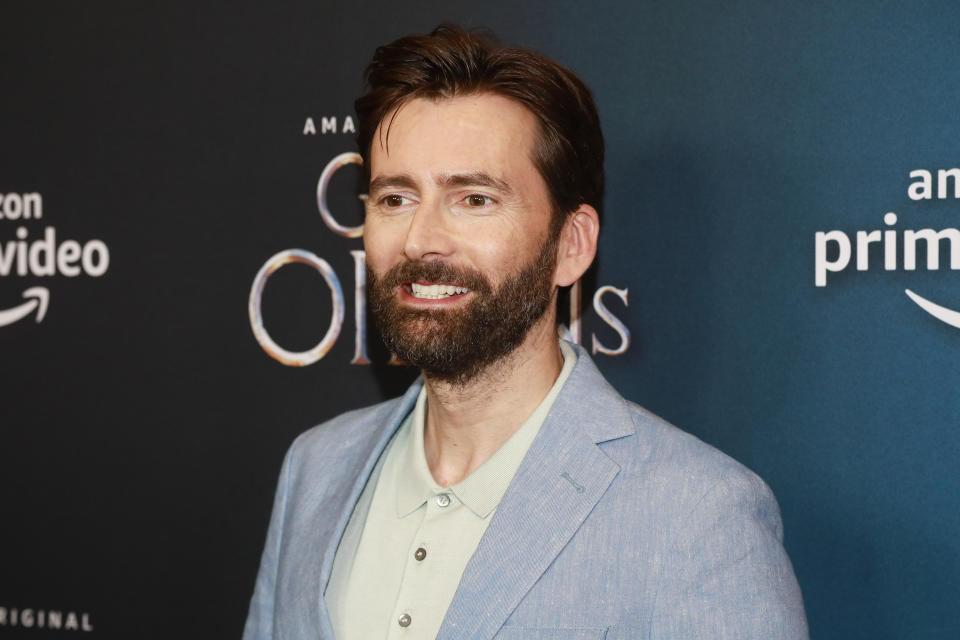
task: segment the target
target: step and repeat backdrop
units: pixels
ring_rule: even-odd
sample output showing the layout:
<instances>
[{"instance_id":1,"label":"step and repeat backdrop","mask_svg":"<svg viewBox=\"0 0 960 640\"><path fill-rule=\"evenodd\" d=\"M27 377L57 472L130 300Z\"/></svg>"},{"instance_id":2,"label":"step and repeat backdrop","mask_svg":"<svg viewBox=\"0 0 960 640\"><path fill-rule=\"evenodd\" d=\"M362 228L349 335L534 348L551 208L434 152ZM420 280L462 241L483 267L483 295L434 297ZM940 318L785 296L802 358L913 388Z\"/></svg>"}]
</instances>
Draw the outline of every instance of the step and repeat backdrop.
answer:
<instances>
[{"instance_id":1,"label":"step and repeat backdrop","mask_svg":"<svg viewBox=\"0 0 960 640\"><path fill-rule=\"evenodd\" d=\"M365 1L281 3L18 3L0 7L0 620L0 637L229 638L241 634L283 452L296 434L338 413L399 394L416 373L393 365L365 316L361 190L353 109L364 66L376 46L445 21L492 29L502 40L531 47L576 70L595 91L608 146L606 208L597 269L562 302L563 323L622 393L757 470L780 498L786 536L815 638L960 638L960 433L960 11L954 3L660 2L398 2Z\"/></svg>"}]
</instances>

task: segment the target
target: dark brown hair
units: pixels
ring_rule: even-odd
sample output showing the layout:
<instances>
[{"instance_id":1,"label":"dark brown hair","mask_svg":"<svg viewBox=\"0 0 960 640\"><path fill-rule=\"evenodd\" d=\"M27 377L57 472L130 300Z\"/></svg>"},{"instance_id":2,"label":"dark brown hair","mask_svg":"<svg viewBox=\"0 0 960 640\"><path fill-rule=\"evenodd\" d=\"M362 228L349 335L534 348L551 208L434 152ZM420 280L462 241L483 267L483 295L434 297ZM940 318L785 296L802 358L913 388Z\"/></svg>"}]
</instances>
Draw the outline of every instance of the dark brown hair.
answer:
<instances>
[{"instance_id":1,"label":"dark brown hair","mask_svg":"<svg viewBox=\"0 0 960 640\"><path fill-rule=\"evenodd\" d=\"M521 48L500 46L491 38L450 25L441 25L428 35L407 36L377 49L365 72L366 92L354 102L358 120L358 142L368 181L371 145L377 128L382 120L409 100L416 98L439 99L487 92L513 99L527 108L539 120L539 129L531 159L548 186L554 212L554 230L558 231L566 216L584 202L601 211L604 179L603 164L604 145L596 107L589 89L573 72L542 56Z\"/></svg>"}]
</instances>

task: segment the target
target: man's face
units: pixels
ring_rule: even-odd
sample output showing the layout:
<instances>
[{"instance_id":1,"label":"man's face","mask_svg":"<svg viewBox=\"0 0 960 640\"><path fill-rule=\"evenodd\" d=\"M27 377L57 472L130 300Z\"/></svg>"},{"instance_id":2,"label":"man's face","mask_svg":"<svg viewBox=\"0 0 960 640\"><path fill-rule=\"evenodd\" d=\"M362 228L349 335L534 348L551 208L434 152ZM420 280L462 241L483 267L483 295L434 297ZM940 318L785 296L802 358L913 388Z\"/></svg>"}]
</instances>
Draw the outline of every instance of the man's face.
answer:
<instances>
[{"instance_id":1,"label":"man's face","mask_svg":"<svg viewBox=\"0 0 960 640\"><path fill-rule=\"evenodd\" d=\"M547 187L530 159L538 122L525 108L508 99L490 93L435 101L414 99L386 118L375 136L370 155L371 180L364 233L370 304L388 347L403 360L441 379L463 383L520 345L553 301L557 240L548 234L551 210Z\"/></svg>"}]
</instances>

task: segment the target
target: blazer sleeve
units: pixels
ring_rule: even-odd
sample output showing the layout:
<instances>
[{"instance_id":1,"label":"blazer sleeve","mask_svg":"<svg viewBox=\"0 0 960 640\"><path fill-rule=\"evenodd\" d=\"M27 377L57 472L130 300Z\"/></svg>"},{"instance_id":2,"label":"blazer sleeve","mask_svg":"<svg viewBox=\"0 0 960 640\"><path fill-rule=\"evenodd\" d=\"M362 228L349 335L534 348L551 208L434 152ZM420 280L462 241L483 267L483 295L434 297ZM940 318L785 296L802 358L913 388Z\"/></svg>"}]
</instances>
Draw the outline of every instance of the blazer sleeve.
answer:
<instances>
[{"instance_id":1,"label":"blazer sleeve","mask_svg":"<svg viewBox=\"0 0 960 640\"><path fill-rule=\"evenodd\" d=\"M292 461L295 442L285 456L278 481L266 540L242 638L246 640L270 640L273 636L273 625L279 555L283 533L283 524L285 519Z\"/></svg>"},{"instance_id":2,"label":"blazer sleeve","mask_svg":"<svg viewBox=\"0 0 960 640\"><path fill-rule=\"evenodd\" d=\"M809 636L800 590L782 543L783 533L779 508L769 487L749 470L741 467L730 471L706 492L675 530L674 561L668 565L678 569L678 575L663 581L665 590L658 593L651 621L650 638L793 640L806 640Z\"/></svg>"}]
</instances>

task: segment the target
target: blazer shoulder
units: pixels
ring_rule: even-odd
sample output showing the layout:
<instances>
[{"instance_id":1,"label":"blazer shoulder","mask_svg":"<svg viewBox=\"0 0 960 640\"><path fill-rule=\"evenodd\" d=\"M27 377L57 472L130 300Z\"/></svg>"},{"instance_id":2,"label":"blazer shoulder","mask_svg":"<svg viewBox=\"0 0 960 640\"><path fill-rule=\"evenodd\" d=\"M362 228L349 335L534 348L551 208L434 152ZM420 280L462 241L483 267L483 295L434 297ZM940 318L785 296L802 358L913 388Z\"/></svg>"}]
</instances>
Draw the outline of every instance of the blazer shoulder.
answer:
<instances>
[{"instance_id":1,"label":"blazer shoulder","mask_svg":"<svg viewBox=\"0 0 960 640\"><path fill-rule=\"evenodd\" d=\"M627 475L653 478L670 486L672 495L684 498L680 502L688 510L696 509L706 499L715 499L719 496L736 496L749 502L755 501L766 510L773 510L777 521L779 510L768 485L754 472L730 456L633 402L625 401L629 408L635 430L634 437L623 439L624 445L633 451L623 451L617 461Z\"/></svg>"},{"instance_id":2,"label":"blazer shoulder","mask_svg":"<svg viewBox=\"0 0 960 640\"><path fill-rule=\"evenodd\" d=\"M720 450L632 401L624 400L629 407L637 439L648 451L648 455L656 459L669 457L675 464L684 465L702 466L705 471L734 472L750 471L745 466Z\"/></svg>"},{"instance_id":3,"label":"blazer shoulder","mask_svg":"<svg viewBox=\"0 0 960 640\"><path fill-rule=\"evenodd\" d=\"M604 377L583 348L575 345L578 355L577 364L555 406L557 415L577 424L620 469L621 478L629 480L628 485L648 487L642 494L655 500L658 496L672 504L675 510L693 507L687 500L698 500L724 482L749 493L769 494L769 489L760 478L734 459L621 395Z\"/></svg>"},{"instance_id":4,"label":"blazer shoulder","mask_svg":"<svg viewBox=\"0 0 960 640\"><path fill-rule=\"evenodd\" d=\"M293 442L287 451L291 466L295 468L308 461L316 463L339 459L357 448L365 449L364 444L368 443L372 446L383 434L393 426L391 418L404 402L406 396L400 396L377 404L348 411L319 424L303 432Z\"/></svg>"},{"instance_id":5,"label":"blazer shoulder","mask_svg":"<svg viewBox=\"0 0 960 640\"><path fill-rule=\"evenodd\" d=\"M657 532L636 524L638 533L657 540L656 551L663 559L656 577L657 593L649 627L651 637L706 638L741 637L807 639L808 633L800 590L783 545L783 527L778 504L768 485L755 473L725 453L630 402L635 429L635 443L624 446L642 446L646 454L622 466L624 503L629 495L652 509L642 511L645 517L657 524ZM625 450L622 457L631 458Z\"/></svg>"}]
</instances>

